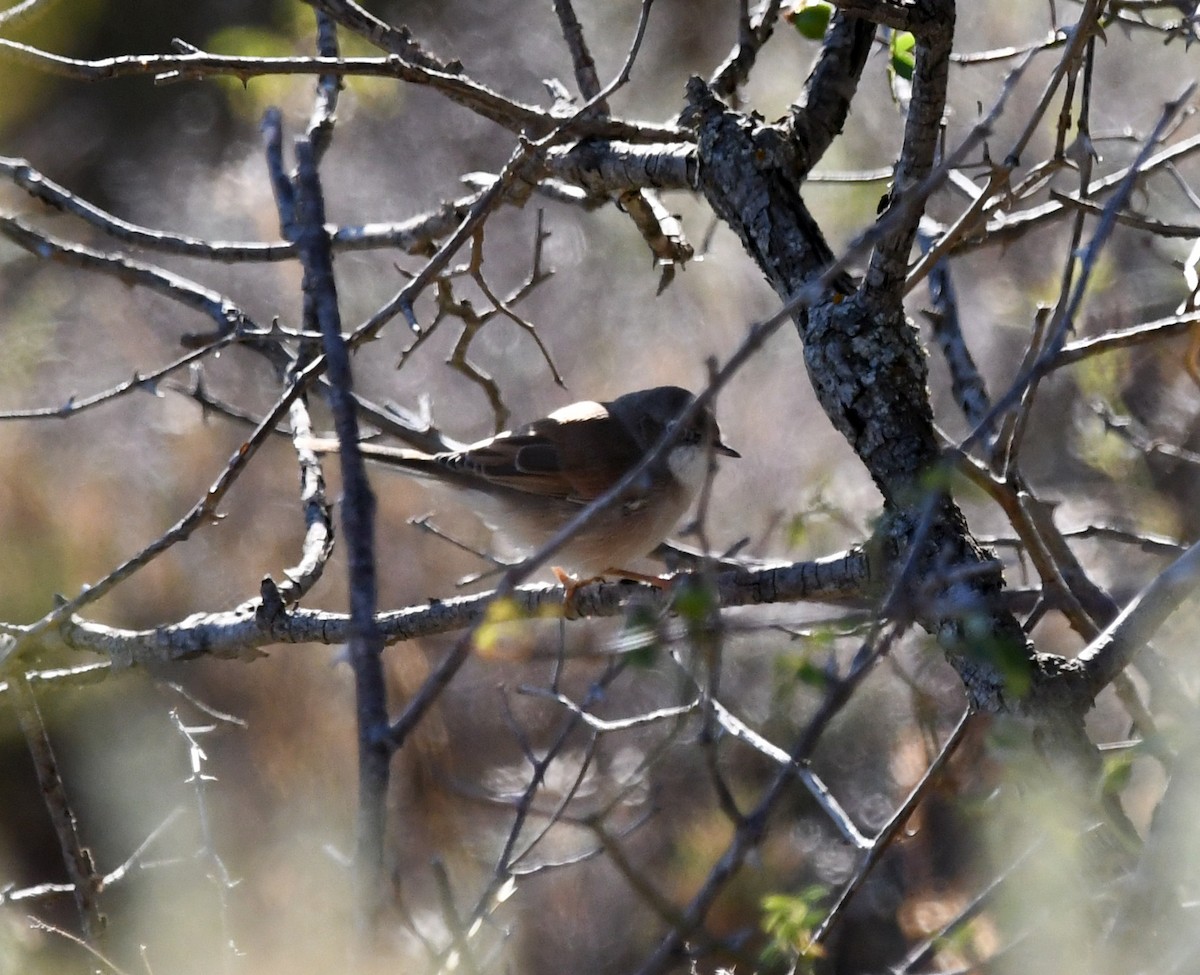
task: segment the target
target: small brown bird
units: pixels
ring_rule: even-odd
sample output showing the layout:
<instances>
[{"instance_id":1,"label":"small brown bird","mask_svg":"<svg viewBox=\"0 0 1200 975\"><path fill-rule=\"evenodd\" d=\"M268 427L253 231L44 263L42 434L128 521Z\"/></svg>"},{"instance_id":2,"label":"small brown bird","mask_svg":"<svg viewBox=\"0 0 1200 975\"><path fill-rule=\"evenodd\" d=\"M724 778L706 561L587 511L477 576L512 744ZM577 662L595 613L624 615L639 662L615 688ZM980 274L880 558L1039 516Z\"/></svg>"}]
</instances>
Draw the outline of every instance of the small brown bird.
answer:
<instances>
[{"instance_id":1,"label":"small brown bird","mask_svg":"<svg viewBox=\"0 0 1200 975\"><path fill-rule=\"evenodd\" d=\"M484 521L526 555L538 549L587 504L604 493L641 460L693 401L692 393L673 385L626 393L610 402L581 401L562 408L541 419L458 450L434 454L367 443L359 444L364 457L406 472L455 488ZM553 556L557 567L580 579L619 574L625 566L653 550L670 532L692 503L706 476L709 450L734 458L741 455L722 442L713 412L706 407L697 413L659 460L653 463L612 505L599 513ZM337 452L335 440L314 440L305 444L318 452Z\"/></svg>"}]
</instances>

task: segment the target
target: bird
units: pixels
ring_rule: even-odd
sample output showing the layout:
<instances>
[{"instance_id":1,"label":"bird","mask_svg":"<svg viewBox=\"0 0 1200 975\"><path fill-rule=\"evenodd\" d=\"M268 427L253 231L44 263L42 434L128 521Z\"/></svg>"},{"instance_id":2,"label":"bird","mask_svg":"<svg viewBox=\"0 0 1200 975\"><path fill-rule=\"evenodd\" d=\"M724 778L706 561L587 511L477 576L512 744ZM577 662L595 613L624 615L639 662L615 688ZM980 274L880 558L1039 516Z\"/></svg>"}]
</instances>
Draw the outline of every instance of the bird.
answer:
<instances>
[{"instance_id":1,"label":"bird","mask_svg":"<svg viewBox=\"0 0 1200 975\"><path fill-rule=\"evenodd\" d=\"M675 385L633 391L606 402L586 400L567 405L538 420L458 449L434 453L362 442L358 446L365 458L455 490L487 526L506 538L523 557L539 549L576 514L618 482L650 452L695 399L689 391ZM591 580L614 576L651 581L652 577L629 571L627 564L650 553L672 530L692 504L707 475L710 452L735 459L741 454L723 442L713 411L705 405L675 434L672 444L620 494L617 500L592 518L553 556L555 576L571 589ZM337 452L337 440L309 439L302 444L319 453Z\"/></svg>"}]
</instances>

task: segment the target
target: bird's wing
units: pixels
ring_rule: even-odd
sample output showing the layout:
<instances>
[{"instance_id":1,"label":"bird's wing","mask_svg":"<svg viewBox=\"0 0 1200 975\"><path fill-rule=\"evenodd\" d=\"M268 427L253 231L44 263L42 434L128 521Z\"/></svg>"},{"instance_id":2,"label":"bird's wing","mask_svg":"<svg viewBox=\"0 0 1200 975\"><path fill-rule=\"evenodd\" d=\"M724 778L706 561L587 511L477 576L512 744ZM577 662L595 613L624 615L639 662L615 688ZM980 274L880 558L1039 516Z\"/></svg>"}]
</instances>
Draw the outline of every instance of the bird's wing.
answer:
<instances>
[{"instance_id":1,"label":"bird's wing","mask_svg":"<svg viewBox=\"0 0 1200 975\"><path fill-rule=\"evenodd\" d=\"M627 432L599 403L584 402L574 404L520 429L486 440L455 453L438 455L437 460L445 469L484 481L491 485L544 497L585 503L600 495L640 458L639 448Z\"/></svg>"}]
</instances>

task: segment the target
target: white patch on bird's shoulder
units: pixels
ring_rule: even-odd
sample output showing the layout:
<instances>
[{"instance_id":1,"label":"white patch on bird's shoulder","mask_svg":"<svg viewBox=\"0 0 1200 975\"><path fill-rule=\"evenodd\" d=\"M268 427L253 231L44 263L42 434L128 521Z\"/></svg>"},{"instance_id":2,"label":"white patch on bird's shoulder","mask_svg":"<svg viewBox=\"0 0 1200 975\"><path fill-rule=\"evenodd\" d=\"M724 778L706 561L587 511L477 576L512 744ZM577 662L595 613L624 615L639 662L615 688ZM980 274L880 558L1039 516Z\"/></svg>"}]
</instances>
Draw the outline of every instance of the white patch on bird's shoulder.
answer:
<instances>
[{"instance_id":1,"label":"white patch on bird's shoulder","mask_svg":"<svg viewBox=\"0 0 1200 975\"><path fill-rule=\"evenodd\" d=\"M580 401L561 408L549 414L548 418L562 423L566 422L599 419L605 419L608 415L608 411L599 402L591 401Z\"/></svg>"}]
</instances>

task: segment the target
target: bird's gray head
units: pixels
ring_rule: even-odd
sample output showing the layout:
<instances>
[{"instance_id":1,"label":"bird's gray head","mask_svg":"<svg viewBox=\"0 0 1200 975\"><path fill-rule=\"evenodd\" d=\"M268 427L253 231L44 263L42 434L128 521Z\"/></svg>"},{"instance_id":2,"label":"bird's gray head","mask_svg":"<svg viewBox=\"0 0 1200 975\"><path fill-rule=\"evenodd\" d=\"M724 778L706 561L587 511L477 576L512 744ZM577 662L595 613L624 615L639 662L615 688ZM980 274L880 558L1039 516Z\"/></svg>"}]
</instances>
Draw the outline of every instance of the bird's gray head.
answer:
<instances>
[{"instance_id":1,"label":"bird's gray head","mask_svg":"<svg viewBox=\"0 0 1200 975\"><path fill-rule=\"evenodd\" d=\"M611 414L625 426L643 450L648 450L660 439L664 432L693 402L694 397L688 390L675 386L662 386L628 393L606 404ZM691 419L679 436L677 444L707 447L710 443L716 452L733 457L741 456L721 441L719 428L712 410L706 406Z\"/></svg>"}]
</instances>

